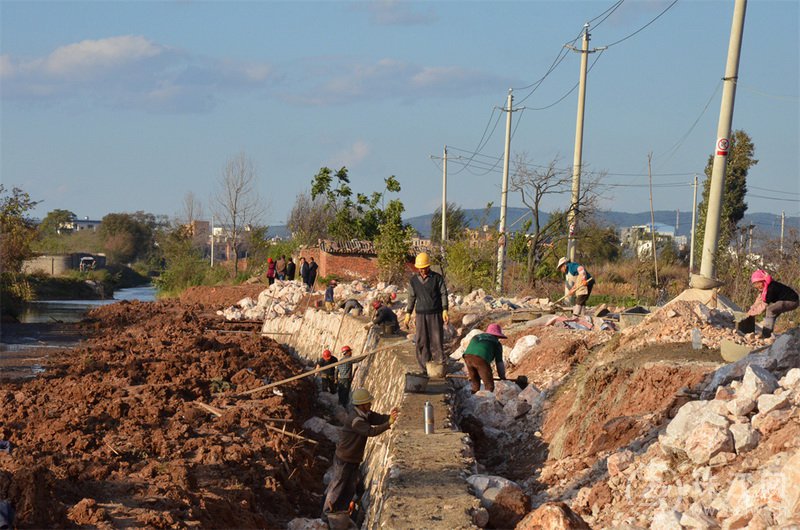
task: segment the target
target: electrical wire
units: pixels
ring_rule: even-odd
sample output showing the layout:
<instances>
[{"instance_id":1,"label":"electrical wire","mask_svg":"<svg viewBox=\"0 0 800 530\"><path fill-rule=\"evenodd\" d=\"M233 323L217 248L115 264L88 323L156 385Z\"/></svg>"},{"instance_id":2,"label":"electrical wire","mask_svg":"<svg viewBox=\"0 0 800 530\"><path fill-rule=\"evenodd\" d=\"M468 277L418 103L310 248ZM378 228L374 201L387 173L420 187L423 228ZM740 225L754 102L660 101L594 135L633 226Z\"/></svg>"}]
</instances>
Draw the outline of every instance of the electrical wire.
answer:
<instances>
[{"instance_id":1,"label":"electrical wire","mask_svg":"<svg viewBox=\"0 0 800 530\"><path fill-rule=\"evenodd\" d=\"M486 134L493 117L497 108L493 106L492 114L484 130L484 132L479 142L477 147L474 151L475 154L479 153L485 146L492 137L502 115L498 112L497 118L491 132L487 138ZM466 166L454 173L457 174L466 169Z\"/></svg>"},{"instance_id":2,"label":"electrical wire","mask_svg":"<svg viewBox=\"0 0 800 530\"><path fill-rule=\"evenodd\" d=\"M788 192L784 190L778 190L760 187L748 185L748 189L753 189L763 191L788 195L791 195L800 196L800 193Z\"/></svg>"},{"instance_id":3,"label":"electrical wire","mask_svg":"<svg viewBox=\"0 0 800 530\"><path fill-rule=\"evenodd\" d=\"M738 82L737 87L758 95L777 100L788 101L792 101L797 102L799 98L797 97L799 96L770 94L748 86Z\"/></svg>"},{"instance_id":4,"label":"electrical wire","mask_svg":"<svg viewBox=\"0 0 800 530\"><path fill-rule=\"evenodd\" d=\"M605 46L607 48L614 46L634 36L639 33L652 24L657 20L669 10L676 4L678 0L674 0L671 4L655 17L646 24L634 32L623 38Z\"/></svg>"},{"instance_id":5,"label":"electrical wire","mask_svg":"<svg viewBox=\"0 0 800 530\"><path fill-rule=\"evenodd\" d=\"M659 160L663 156L667 156L663 163L668 162L674 155L693 131L717 94L722 84L722 80L719 80L715 87L714 91L704 107L685 134L665 153L653 158Z\"/></svg>"},{"instance_id":6,"label":"electrical wire","mask_svg":"<svg viewBox=\"0 0 800 530\"><path fill-rule=\"evenodd\" d=\"M785 198L771 197L759 195L751 194L747 194L747 197L754 198L759 198L769 200L782 201L789 202L800 203L800 198Z\"/></svg>"},{"instance_id":7,"label":"electrical wire","mask_svg":"<svg viewBox=\"0 0 800 530\"><path fill-rule=\"evenodd\" d=\"M598 27L606 20L623 4L624 0L620 0L610 8L593 19L587 22L591 25L596 19L602 17L600 16L606 15L598 23L594 25L594 30Z\"/></svg>"},{"instance_id":8,"label":"electrical wire","mask_svg":"<svg viewBox=\"0 0 800 530\"><path fill-rule=\"evenodd\" d=\"M556 105L562 101L577 89L580 83L581 82L577 82L571 89L560 98L554 102L546 106L542 107L536 107L530 109L532 110L545 110L550 108ZM595 58L589 67L587 71L587 75L592 70L596 63L602 55L604 50L601 50Z\"/></svg>"}]
</instances>

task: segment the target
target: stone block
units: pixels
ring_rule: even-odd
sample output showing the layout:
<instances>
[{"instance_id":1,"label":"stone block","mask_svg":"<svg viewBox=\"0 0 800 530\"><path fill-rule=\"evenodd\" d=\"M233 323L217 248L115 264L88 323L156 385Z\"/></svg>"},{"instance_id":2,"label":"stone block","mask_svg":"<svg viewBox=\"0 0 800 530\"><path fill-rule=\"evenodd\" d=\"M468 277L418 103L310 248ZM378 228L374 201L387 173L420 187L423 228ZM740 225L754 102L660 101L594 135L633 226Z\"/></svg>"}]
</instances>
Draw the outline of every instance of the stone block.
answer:
<instances>
[{"instance_id":1,"label":"stone block","mask_svg":"<svg viewBox=\"0 0 800 530\"><path fill-rule=\"evenodd\" d=\"M757 446L760 439L760 433L756 430L748 423L738 423L730 426L730 431L734 440L734 447L737 454L752 450Z\"/></svg>"},{"instance_id":2,"label":"stone block","mask_svg":"<svg viewBox=\"0 0 800 530\"><path fill-rule=\"evenodd\" d=\"M727 402L727 409L733 416L745 416L756 409L756 401L750 397L738 396L732 400Z\"/></svg>"},{"instance_id":3,"label":"stone block","mask_svg":"<svg viewBox=\"0 0 800 530\"><path fill-rule=\"evenodd\" d=\"M748 366L745 370L741 388L737 391L737 396L750 398L756 401L760 395L773 393L778 387L778 380L767 370L758 366Z\"/></svg>"},{"instance_id":4,"label":"stone block","mask_svg":"<svg viewBox=\"0 0 800 530\"><path fill-rule=\"evenodd\" d=\"M800 450L795 450L794 455L788 459L781 470L783 494L779 515L779 522L784 523L792 522L797 523L800 518Z\"/></svg>"},{"instance_id":5,"label":"stone block","mask_svg":"<svg viewBox=\"0 0 800 530\"><path fill-rule=\"evenodd\" d=\"M785 395L767 394L762 394L757 401L759 413L767 413L774 410L785 408L789 406L789 401Z\"/></svg>"},{"instance_id":6,"label":"stone block","mask_svg":"<svg viewBox=\"0 0 800 530\"><path fill-rule=\"evenodd\" d=\"M618 476L634 462L634 453L629 450L623 450L609 456L607 460L607 468L610 476Z\"/></svg>"},{"instance_id":7,"label":"stone block","mask_svg":"<svg viewBox=\"0 0 800 530\"><path fill-rule=\"evenodd\" d=\"M732 452L734 448L732 437L730 432L727 426L723 427L718 425L707 422L703 422L694 429L686 439L684 449L686 453L693 462L697 464L705 464L715 455L722 452Z\"/></svg>"},{"instance_id":8,"label":"stone block","mask_svg":"<svg viewBox=\"0 0 800 530\"><path fill-rule=\"evenodd\" d=\"M752 426L759 431L762 435L766 435L779 429L786 423L792 414L793 409L784 408L770 411L765 413L759 413L753 416L751 420Z\"/></svg>"},{"instance_id":9,"label":"stone block","mask_svg":"<svg viewBox=\"0 0 800 530\"><path fill-rule=\"evenodd\" d=\"M784 377L779 380L780 386L788 390L794 389L796 386L800 385L800 368L793 368L788 371Z\"/></svg>"},{"instance_id":10,"label":"stone block","mask_svg":"<svg viewBox=\"0 0 800 530\"><path fill-rule=\"evenodd\" d=\"M580 516L576 514L564 502L547 502L525 516L516 526L516 530L538 530L542 529L555 530L589 530L589 526Z\"/></svg>"},{"instance_id":11,"label":"stone block","mask_svg":"<svg viewBox=\"0 0 800 530\"><path fill-rule=\"evenodd\" d=\"M669 507L663 506L654 512L650 527L651 530L683 530L681 523L681 513Z\"/></svg>"},{"instance_id":12,"label":"stone block","mask_svg":"<svg viewBox=\"0 0 800 530\"><path fill-rule=\"evenodd\" d=\"M508 360L515 365L519 364L527 355L529 355L540 342L540 339L534 335L527 335L518 339L510 353L509 352Z\"/></svg>"}]
</instances>

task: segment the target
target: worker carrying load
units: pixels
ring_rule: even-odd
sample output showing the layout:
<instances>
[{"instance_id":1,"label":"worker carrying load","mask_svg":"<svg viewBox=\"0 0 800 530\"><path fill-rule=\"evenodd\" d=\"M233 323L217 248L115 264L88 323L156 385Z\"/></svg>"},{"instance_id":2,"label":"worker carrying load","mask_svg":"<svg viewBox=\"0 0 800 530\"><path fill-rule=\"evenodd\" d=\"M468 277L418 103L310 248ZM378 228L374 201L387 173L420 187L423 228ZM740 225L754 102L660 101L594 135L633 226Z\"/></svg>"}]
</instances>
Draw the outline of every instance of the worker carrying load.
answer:
<instances>
[{"instance_id":1,"label":"worker carrying load","mask_svg":"<svg viewBox=\"0 0 800 530\"><path fill-rule=\"evenodd\" d=\"M494 392L494 382L492 372L491 363L495 362L499 378L504 381L506 377L505 367L503 359L503 347L499 340L507 338L503 333L499 324L493 323L487 327L486 332L477 335L472 338L465 351L462 359L467 368L472 394L479 392L482 380L485 390Z\"/></svg>"},{"instance_id":2,"label":"worker carrying load","mask_svg":"<svg viewBox=\"0 0 800 530\"><path fill-rule=\"evenodd\" d=\"M337 390L336 377L336 367L332 367L320 372L323 389L330 393L335 394ZM325 349L322 355L322 359L315 365L317 369L336 363L338 360L329 349Z\"/></svg>"},{"instance_id":3,"label":"worker carrying load","mask_svg":"<svg viewBox=\"0 0 800 530\"><path fill-rule=\"evenodd\" d=\"M430 259L428 253L420 253L415 260L415 267L419 273L413 275L410 281L404 326L408 328L412 312L416 311L415 327L416 325L415 339L417 360L422 369L423 373L427 374L427 363L431 361L444 365L445 361L443 346L443 324L449 321L448 312L448 294L445 282L441 275L430 270Z\"/></svg>"},{"instance_id":4,"label":"worker carrying load","mask_svg":"<svg viewBox=\"0 0 800 530\"><path fill-rule=\"evenodd\" d=\"M333 526L334 516L338 519L349 517L348 509L359 489L359 468L363 459L367 438L377 436L388 430L396 421L399 415L399 410L395 408L387 415L371 411L373 397L367 389L359 388L352 393L353 408L342 426L334 457L331 480L328 486L321 516Z\"/></svg>"},{"instance_id":5,"label":"worker carrying load","mask_svg":"<svg viewBox=\"0 0 800 530\"><path fill-rule=\"evenodd\" d=\"M753 288L759 291L755 301L746 314L754 317L766 311L766 315L762 327L762 338L769 338L772 334L777 317L781 314L798 308L800 301L798 293L788 286L773 279L766 271L760 269L753 272L751 276L751 281Z\"/></svg>"},{"instance_id":6,"label":"worker carrying load","mask_svg":"<svg viewBox=\"0 0 800 530\"><path fill-rule=\"evenodd\" d=\"M577 263L569 261L566 257L562 257L558 262L557 267L560 273L564 275L565 281L565 298L575 295L575 300L573 310L573 316L580 316L584 315L586 303L591 293L594 283L594 279L590 273L581 265Z\"/></svg>"}]
</instances>

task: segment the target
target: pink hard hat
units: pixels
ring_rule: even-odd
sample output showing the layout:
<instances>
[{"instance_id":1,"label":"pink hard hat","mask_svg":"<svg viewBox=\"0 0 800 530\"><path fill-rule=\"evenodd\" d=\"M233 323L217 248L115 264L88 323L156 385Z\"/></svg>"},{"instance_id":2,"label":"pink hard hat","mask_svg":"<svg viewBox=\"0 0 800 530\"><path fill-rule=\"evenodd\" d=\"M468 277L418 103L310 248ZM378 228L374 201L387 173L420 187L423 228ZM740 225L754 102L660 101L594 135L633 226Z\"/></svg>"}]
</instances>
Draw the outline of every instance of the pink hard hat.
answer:
<instances>
[{"instance_id":1,"label":"pink hard hat","mask_svg":"<svg viewBox=\"0 0 800 530\"><path fill-rule=\"evenodd\" d=\"M488 325L486 332L488 334L493 335L499 338L508 338L503 334L500 324L493 323Z\"/></svg>"}]
</instances>

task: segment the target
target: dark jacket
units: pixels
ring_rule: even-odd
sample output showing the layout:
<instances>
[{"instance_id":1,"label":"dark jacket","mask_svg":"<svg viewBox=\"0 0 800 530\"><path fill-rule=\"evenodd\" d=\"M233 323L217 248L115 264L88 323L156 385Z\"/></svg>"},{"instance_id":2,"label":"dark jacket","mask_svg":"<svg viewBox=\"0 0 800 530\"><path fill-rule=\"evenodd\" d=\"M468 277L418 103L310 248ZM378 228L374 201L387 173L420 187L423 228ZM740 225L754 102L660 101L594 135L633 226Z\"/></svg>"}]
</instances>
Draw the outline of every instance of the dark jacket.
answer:
<instances>
[{"instance_id":1,"label":"dark jacket","mask_svg":"<svg viewBox=\"0 0 800 530\"><path fill-rule=\"evenodd\" d=\"M293 281L295 277L296 271L296 264L292 261L288 261L286 265L286 276L289 281Z\"/></svg>"},{"instance_id":2,"label":"dark jacket","mask_svg":"<svg viewBox=\"0 0 800 530\"><path fill-rule=\"evenodd\" d=\"M326 302L334 302L334 286L329 284L325 291L324 300Z\"/></svg>"},{"instance_id":3,"label":"dark jacket","mask_svg":"<svg viewBox=\"0 0 800 530\"><path fill-rule=\"evenodd\" d=\"M317 276L318 264L314 262L309 263L308 278L308 282L307 280L308 285L313 287Z\"/></svg>"},{"instance_id":4,"label":"dark jacket","mask_svg":"<svg viewBox=\"0 0 800 530\"><path fill-rule=\"evenodd\" d=\"M354 408L350 413L340 430L340 435L335 454L342 461L350 463L360 463L363 458L367 438L378 435L389 429L389 416L370 411L367 415Z\"/></svg>"},{"instance_id":5,"label":"dark jacket","mask_svg":"<svg viewBox=\"0 0 800 530\"><path fill-rule=\"evenodd\" d=\"M333 379L335 378L335 371L337 367L332 367L319 373L321 377ZM331 364L338 362L338 360L335 356L331 356L331 360L320 359L317 365L322 368Z\"/></svg>"},{"instance_id":6,"label":"dark jacket","mask_svg":"<svg viewBox=\"0 0 800 530\"><path fill-rule=\"evenodd\" d=\"M441 312L448 309L448 295L446 286L443 277L439 274L433 271L429 271L428 276L424 281L419 274L414 274L410 281L408 301L406 311L409 314L416 309L417 314L431 314Z\"/></svg>"},{"instance_id":7,"label":"dark jacket","mask_svg":"<svg viewBox=\"0 0 800 530\"><path fill-rule=\"evenodd\" d=\"M377 310L373 318L372 322L377 325L391 324L393 332L399 331L399 324L397 316L392 309L382 304Z\"/></svg>"},{"instance_id":8,"label":"dark jacket","mask_svg":"<svg viewBox=\"0 0 800 530\"><path fill-rule=\"evenodd\" d=\"M779 301L799 301L798 293L788 286L779 282L772 280L767 287L766 298L765 303L770 304Z\"/></svg>"},{"instance_id":9,"label":"dark jacket","mask_svg":"<svg viewBox=\"0 0 800 530\"><path fill-rule=\"evenodd\" d=\"M306 284L308 283L309 267L308 262L304 262L301 266L300 273L302 281Z\"/></svg>"}]
</instances>

